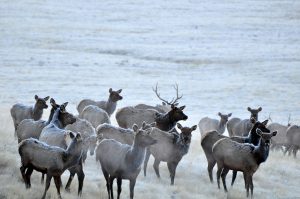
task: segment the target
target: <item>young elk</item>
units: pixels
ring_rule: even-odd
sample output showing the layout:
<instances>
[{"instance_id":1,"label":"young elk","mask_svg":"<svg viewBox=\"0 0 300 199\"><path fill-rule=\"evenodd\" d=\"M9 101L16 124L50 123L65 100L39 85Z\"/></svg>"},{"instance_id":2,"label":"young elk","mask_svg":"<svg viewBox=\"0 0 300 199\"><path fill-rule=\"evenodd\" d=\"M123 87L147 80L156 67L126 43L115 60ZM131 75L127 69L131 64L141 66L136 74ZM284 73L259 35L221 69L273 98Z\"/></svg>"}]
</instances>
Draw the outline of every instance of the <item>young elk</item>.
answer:
<instances>
[{"instance_id":1,"label":"young elk","mask_svg":"<svg viewBox=\"0 0 300 199\"><path fill-rule=\"evenodd\" d=\"M67 148L66 136L69 134L69 131L60 128L60 123L64 123L73 124L76 120L76 118L65 110L67 103L62 104L60 108L56 110L53 116L52 120L49 125L48 125L43 129L40 137L40 141L42 141L49 145L54 146L56 146L65 149ZM77 164L72 167L73 168L68 168L70 172L70 177L65 189L68 191L69 187L74 175L76 175L73 173L76 173L78 177L78 195L81 195L85 175L83 171L82 165L83 161L83 157L81 157L81 161ZM88 145L89 140L85 139L86 140L83 140L85 146ZM42 180L43 182L43 178L42 176Z\"/></svg>"},{"instance_id":2,"label":"young elk","mask_svg":"<svg viewBox=\"0 0 300 199\"><path fill-rule=\"evenodd\" d=\"M40 120L42 116L43 112L43 109L47 109L48 108L48 104L47 106L46 102L49 98L49 96L48 96L44 98L40 98L36 95L35 94L35 99L36 101L34 105L35 106L26 106L22 104L17 104L13 105L10 111L13 121L15 130L15 138L16 136L17 127L22 120L27 119Z\"/></svg>"},{"instance_id":3,"label":"young elk","mask_svg":"<svg viewBox=\"0 0 300 199\"><path fill-rule=\"evenodd\" d=\"M212 172L214 167L216 163L216 161L212 153L212 148L215 143L219 140L223 138L229 138L225 136L220 134L216 131L212 131L207 133L202 137L201 141L201 145L205 154L208 164L207 170L208 170L209 177L211 182L213 182L213 177ZM270 132L270 130L266 128L266 127L268 120L262 121L264 122L258 122L260 121L255 122L254 119L250 119L254 124L248 136L243 137L237 136L229 137L230 139L240 143L250 143L256 145L257 145L260 137L256 134L256 130L259 129L263 131L264 132ZM237 172L233 170L232 184L230 185L233 185L236 177Z\"/></svg>"},{"instance_id":4,"label":"young elk","mask_svg":"<svg viewBox=\"0 0 300 199\"><path fill-rule=\"evenodd\" d=\"M113 199L113 182L115 178L117 178L118 192L118 199L120 198L122 179L128 179L130 182L130 199L133 199L134 195L134 190L136 179L140 172L142 163L143 163L145 157L146 147L155 144L157 141L150 136L150 131L146 131L138 128L138 127L135 123L132 128L135 133L134 141L132 145L123 144L119 142L112 139L103 139L99 144L96 150L96 161L100 161L101 166L103 174L105 178L109 199Z\"/></svg>"},{"instance_id":5,"label":"young elk","mask_svg":"<svg viewBox=\"0 0 300 199\"><path fill-rule=\"evenodd\" d=\"M248 119L242 120L238 118L234 118L230 119L227 123L227 127L228 133L230 137L235 136L247 136L252 127L253 123L250 121L252 117L256 121L258 121L258 113L263 110L262 109L260 106L258 109L253 109L249 107L248 108L247 110L251 113L250 119Z\"/></svg>"},{"instance_id":6,"label":"young elk","mask_svg":"<svg viewBox=\"0 0 300 199\"><path fill-rule=\"evenodd\" d=\"M55 100L52 97L50 100L51 107L52 105L51 111L48 120L49 121L39 120L36 121L32 119L25 119L17 126L17 130L16 132L18 139L18 143L19 143L23 140L29 138L34 138L39 139L41 133L44 127L48 125L51 121L54 113L57 108L59 108L60 105L56 104Z\"/></svg>"},{"instance_id":7,"label":"young elk","mask_svg":"<svg viewBox=\"0 0 300 199\"><path fill-rule=\"evenodd\" d=\"M197 126L195 124L192 128L186 127L182 127L181 124L177 123L177 127L179 128L181 132L176 142L177 143L173 143L173 137L170 133L154 128L151 133L153 138L157 140L157 144L148 147L144 164L144 174L146 177L146 171L149 158L151 154L153 155L155 160L153 166L155 171L158 178L160 178L159 169L159 165L161 161L166 162L169 170L171 181L171 185L174 185L174 182L176 170L178 164L184 155L188 153L189 148L191 141L192 131L196 130Z\"/></svg>"},{"instance_id":8,"label":"young elk","mask_svg":"<svg viewBox=\"0 0 300 199\"><path fill-rule=\"evenodd\" d=\"M118 91L113 91L111 87L109 90L109 97L107 101L94 101L89 99L85 99L80 102L77 107L78 113L80 114L86 106L90 105L94 105L106 111L109 116L111 116L115 110L117 105L117 101L122 100L123 97L120 94L122 90L123 89L116 90Z\"/></svg>"},{"instance_id":9,"label":"young elk","mask_svg":"<svg viewBox=\"0 0 300 199\"><path fill-rule=\"evenodd\" d=\"M222 134L225 132L226 123L228 122L228 118L231 117L232 113L227 114L223 114L219 112L218 115L219 117L220 115L220 120L212 119L208 117L205 117L201 119L198 125L199 127L200 132L202 136L206 133L210 131L214 131L214 130Z\"/></svg>"},{"instance_id":10,"label":"young elk","mask_svg":"<svg viewBox=\"0 0 300 199\"><path fill-rule=\"evenodd\" d=\"M171 110L169 112L165 113L160 113L157 111L153 109L139 109L132 107L125 107L119 110L118 111L116 115L116 119L120 127L125 128L130 128L133 124L137 124L140 128L143 121L150 123L156 122L156 127L164 131L169 131L173 129L178 121L188 119L188 115L187 117L183 112L183 108L184 110L185 106L177 107L176 106L178 100L182 98L183 97L178 95L178 87L179 86L175 87L177 95L175 101L174 99L170 102L167 101L160 97L160 95L157 90L157 86L156 84L156 89L153 89L158 97L160 99L166 103L171 106Z\"/></svg>"},{"instance_id":11,"label":"young elk","mask_svg":"<svg viewBox=\"0 0 300 199\"><path fill-rule=\"evenodd\" d=\"M244 144L236 142L228 138L221 139L215 143L212 149L213 155L217 162L218 169L217 172L217 176L218 188L220 188L220 178L221 176L225 192L227 192L226 181L226 176L229 170L234 170L243 172L245 182L245 186L247 194L247 197L249 197L249 188L251 191L251 199L253 196L253 187L254 189L252 178L253 175L256 171L261 163L266 161L268 157L269 153L269 147L271 138L277 134L277 132L269 133L262 132L259 128L255 131L261 138L257 146L251 144L245 143Z\"/></svg>"},{"instance_id":12,"label":"young elk","mask_svg":"<svg viewBox=\"0 0 300 199\"><path fill-rule=\"evenodd\" d=\"M63 149L59 147L54 146L50 146L36 139L32 138L26 139L22 141L19 145L19 153L21 157L21 162L22 166L20 168L21 173L27 189L31 187L30 177L34 169L35 170L47 174L44 193L42 199L46 198L46 193L50 185L53 176L59 198L61 198L60 190L61 184L61 176L64 171L69 168L79 163L82 153L82 142L80 134L74 135L71 131L70 136L72 140L70 144L67 149Z\"/></svg>"}]
</instances>

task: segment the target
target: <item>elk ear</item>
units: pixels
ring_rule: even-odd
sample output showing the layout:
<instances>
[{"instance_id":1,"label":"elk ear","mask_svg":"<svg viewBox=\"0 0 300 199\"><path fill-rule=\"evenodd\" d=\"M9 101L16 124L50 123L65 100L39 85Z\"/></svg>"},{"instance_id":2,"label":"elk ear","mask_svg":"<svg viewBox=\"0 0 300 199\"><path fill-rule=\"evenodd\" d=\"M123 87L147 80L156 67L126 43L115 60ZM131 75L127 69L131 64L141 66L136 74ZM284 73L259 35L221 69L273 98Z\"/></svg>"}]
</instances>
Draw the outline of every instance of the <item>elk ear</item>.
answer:
<instances>
[{"instance_id":1,"label":"elk ear","mask_svg":"<svg viewBox=\"0 0 300 199\"><path fill-rule=\"evenodd\" d=\"M259 107L258 110L259 112L262 111L262 107Z\"/></svg>"},{"instance_id":2,"label":"elk ear","mask_svg":"<svg viewBox=\"0 0 300 199\"><path fill-rule=\"evenodd\" d=\"M68 105L68 102L66 102L61 105L65 107L64 108Z\"/></svg>"},{"instance_id":3,"label":"elk ear","mask_svg":"<svg viewBox=\"0 0 300 199\"><path fill-rule=\"evenodd\" d=\"M111 87L109 90L109 94L110 93L113 91Z\"/></svg>"},{"instance_id":4,"label":"elk ear","mask_svg":"<svg viewBox=\"0 0 300 199\"><path fill-rule=\"evenodd\" d=\"M142 124L142 129L145 129L146 123L144 120Z\"/></svg>"},{"instance_id":5,"label":"elk ear","mask_svg":"<svg viewBox=\"0 0 300 199\"><path fill-rule=\"evenodd\" d=\"M252 109L249 107L246 109L251 112Z\"/></svg>"},{"instance_id":6,"label":"elk ear","mask_svg":"<svg viewBox=\"0 0 300 199\"><path fill-rule=\"evenodd\" d=\"M173 108L177 107L173 104L171 104L171 109L175 109Z\"/></svg>"},{"instance_id":7,"label":"elk ear","mask_svg":"<svg viewBox=\"0 0 300 199\"><path fill-rule=\"evenodd\" d=\"M180 104L178 103L174 103L175 106L178 106Z\"/></svg>"},{"instance_id":8,"label":"elk ear","mask_svg":"<svg viewBox=\"0 0 300 199\"><path fill-rule=\"evenodd\" d=\"M132 128L134 132L137 132L138 131L138 127L137 124L134 124Z\"/></svg>"},{"instance_id":9,"label":"elk ear","mask_svg":"<svg viewBox=\"0 0 300 199\"><path fill-rule=\"evenodd\" d=\"M56 103L54 99L52 97L50 100L50 104L53 106L57 104Z\"/></svg>"},{"instance_id":10,"label":"elk ear","mask_svg":"<svg viewBox=\"0 0 300 199\"><path fill-rule=\"evenodd\" d=\"M76 138L77 140L81 139L81 134L79 132L76 134Z\"/></svg>"},{"instance_id":11,"label":"elk ear","mask_svg":"<svg viewBox=\"0 0 300 199\"><path fill-rule=\"evenodd\" d=\"M232 113L230 113L229 112L228 117L231 117L232 115Z\"/></svg>"},{"instance_id":12,"label":"elk ear","mask_svg":"<svg viewBox=\"0 0 300 199\"><path fill-rule=\"evenodd\" d=\"M183 128L181 124L179 123L177 123L178 130L179 128L181 130Z\"/></svg>"},{"instance_id":13,"label":"elk ear","mask_svg":"<svg viewBox=\"0 0 300 199\"><path fill-rule=\"evenodd\" d=\"M51 97L48 96L43 99L46 101Z\"/></svg>"},{"instance_id":14,"label":"elk ear","mask_svg":"<svg viewBox=\"0 0 300 199\"><path fill-rule=\"evenodd\" d=\"M258 128L257 127L256 132L260 137L262 135L262 131Z\"/></svg>"},{"instance_id":15,"label":"elk ear","mask_svg":"<svg viewBox=\"0 0 300 199\"><path fill-rule=\"evenodd\" d=\"M266 126L268 122L268 120L266 120L261 123L265 126Z\"/></svg>"},{"instance_id":16,"label":"elk ear","mask_svg":"<svg viewBox=\"0 0 300 199\"><path fill-rule=\"evenodd\" d=\"M38 95L33 96L35 97L35 100L38 100Z\"/></svg>"},{"instance_id":17,"label":"elk ear","mask_svg":"<svg viewBox=\"0 0 300 199\"><path fill-rule=\"evenodd\" d=\"M182 110L186 107L184 106L179 107L180 110Z\"/></svg>"},{"instance_id":18,"label":"elk ear","mask_svg":"<svg viewBox=\"0 0 300 199\"><path fill-rule=\"evenodd\" d=\"M75 136L73 132L70 132L69 134L71 139L73 139Z\"/></svg>"},{"instance_id":19,"label":"elk ear","mask_svg":"<svg viewBox=\"0 0 300 199\"><path fill-rule=\"evenodd\" d=\"M121 93L122 91L122 89L120 89L117 91L115 92Z\"/></svg>"},{"instance_id":20,"label":"elk ear","mask_svg":"<svg viewBox=\"0 0 300 199\"><path fill-rule=\"evenodd\" d=\"M195 131L197 129L197 125L195 125L191 127L192 131Z\"/></svg>"},{"instance_id":21,"label":"elk ear","mask_svg":"<svg viewBox=\"0 0 300 199\"><path fill-rule=\"evenodd\" d=\"M221 117L222 116L220 112L218 112L218 115Z\"/></svg>"},{"instance_id":22,"label":"elk ear","mask_svg":"<svg viewBox=\"0 0 300 199\"><path fill-rule=\"evenodd\" d=\"M272 136L276 136L277 135L277 131L274 131L272 134Z\"/></svg>"}]
</instances>

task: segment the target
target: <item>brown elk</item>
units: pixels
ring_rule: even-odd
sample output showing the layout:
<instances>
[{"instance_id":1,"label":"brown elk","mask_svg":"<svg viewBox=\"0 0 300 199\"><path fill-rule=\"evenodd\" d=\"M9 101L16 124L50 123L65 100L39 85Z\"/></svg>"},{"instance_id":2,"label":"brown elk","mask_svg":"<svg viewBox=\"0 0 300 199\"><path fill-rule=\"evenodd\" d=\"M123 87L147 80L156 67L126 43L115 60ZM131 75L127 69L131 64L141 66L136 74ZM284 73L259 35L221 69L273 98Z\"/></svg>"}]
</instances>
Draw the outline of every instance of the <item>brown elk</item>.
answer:
<instances>
[{"instance_id":1,"label":"brown elk","mask_svg":"<svg viewBox=\"0 0 300 199\"><path fill-rule=\"evenodd\" d=\"M170 102L162 98L158 92L158 86L156 86L153 90L159 99L171 106L171 110L166 113L160 113L153 109L140 109L133 107L125 107L119 110L116 114L116 119L120 127L125 128L129 128L136 124L141 127L143 120L147 123L151 123L156 122L156 126L160 129L165 131L169 131L173 129L178 121L189 119L183 112L185 106L177 107L178 101L183 95L179 96L178 89L178 84L174 87L176 91L176 98L173 98Z\"/></svg>"}]
</instances>

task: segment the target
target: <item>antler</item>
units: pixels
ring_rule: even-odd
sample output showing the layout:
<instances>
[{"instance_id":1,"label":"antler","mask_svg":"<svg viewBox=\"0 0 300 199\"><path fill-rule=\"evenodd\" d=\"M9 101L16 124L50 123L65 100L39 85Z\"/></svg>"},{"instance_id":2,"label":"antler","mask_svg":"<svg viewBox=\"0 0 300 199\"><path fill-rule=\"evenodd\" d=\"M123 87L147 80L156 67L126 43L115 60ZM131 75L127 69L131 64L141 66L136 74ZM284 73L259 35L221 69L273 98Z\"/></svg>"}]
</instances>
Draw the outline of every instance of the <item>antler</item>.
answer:
<instances>
[{"instance_id":1,"label":"antler","mask_svg":"<svg viewBox=\"0 0 300 199\"><path fill-rule=\"evenodd\" d=\"M288 127L290 124L291 114L289 114L288 121Z\"/></svg>"},{"instance_id":2,"label":"antler","mask_svg":"<svg viewBox=\"0 0 300 199\"><path fill-rule=\"evenodd\" d=\"M174 97L171 102L173 104L178 103L176 102L184 96L182 94L179 98L178 88L178 84L176 82L175 86L173 86L176 91L176 98L174 101Z\"/></svg>"},{"instance_id":3,"label":"antler","mask_svg":"<svg viewBox=\"0 0 300 199\"><path fill-rule=\"evenodd\" d=\"M169 102L166 100L160 97L160 93L158 93L158 83L157 83L155 88L156 89L152 88L158 98L164 102L170 105L171 105L170 102Z\"/></svg>"},{"instance_id":4,"label":"antler","mask_svg":"<svg viewBox=\"0 0 300 199\"><path fill-rule=\"evenodd\" d=\"M156 89L152 88L158 98L169 105L173 105L178 102L178 100L182 98L183 96L184 95L179 96L178 89L178 85L176 82L176 86L175 84L174 88L176 91L176 99L173 98L170 102L169 102L161 97L160 94L159 92L158 94L158 83L157 83L155 88Z\"/></svg>"},{"instance_id":5,"label":"antler","mask_svg":"<svg viewBox=\"0 0 300 199\"><path fill-rule=\"evenodd\" d=\"M271 118L271 111L269 114L268 121L269 119L272 123L273 122Z\"/></svg>"}]
</instances>

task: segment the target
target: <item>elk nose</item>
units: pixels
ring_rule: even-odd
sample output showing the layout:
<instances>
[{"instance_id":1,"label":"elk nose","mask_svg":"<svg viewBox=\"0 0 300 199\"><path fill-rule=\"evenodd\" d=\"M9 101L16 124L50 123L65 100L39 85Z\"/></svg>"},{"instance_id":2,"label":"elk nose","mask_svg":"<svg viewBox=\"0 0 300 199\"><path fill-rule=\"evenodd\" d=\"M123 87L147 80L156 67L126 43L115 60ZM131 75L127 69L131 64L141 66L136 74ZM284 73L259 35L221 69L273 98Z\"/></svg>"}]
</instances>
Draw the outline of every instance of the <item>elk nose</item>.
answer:
<instances>
[{"instance_id":1,"label":"elk nose","mask_svg":"<svg viewBox=\"0 0 300 199\"><path fill-rule=\"evenodd\" d=\"M187 120L188 118L188 116L184 116L184 120Z\"/></svg>"},{"instance_id":2,"label":"elk nose","mask_svg":"<svg viewBox=\"0 0 300 199\"><path fill-rule=\"evenodd\" d=\"M122 100L123 98L121 95L119 99Z\"/></svg>"}]
</instances>

